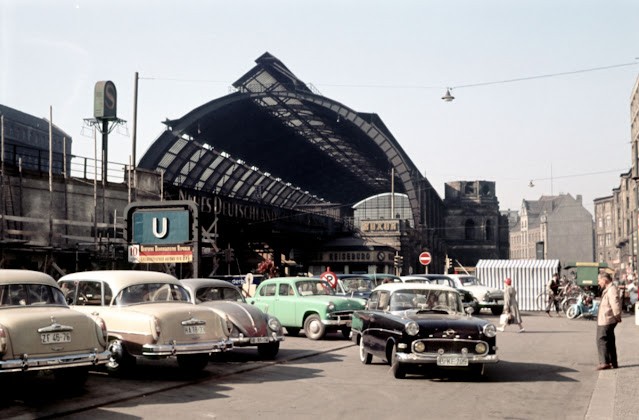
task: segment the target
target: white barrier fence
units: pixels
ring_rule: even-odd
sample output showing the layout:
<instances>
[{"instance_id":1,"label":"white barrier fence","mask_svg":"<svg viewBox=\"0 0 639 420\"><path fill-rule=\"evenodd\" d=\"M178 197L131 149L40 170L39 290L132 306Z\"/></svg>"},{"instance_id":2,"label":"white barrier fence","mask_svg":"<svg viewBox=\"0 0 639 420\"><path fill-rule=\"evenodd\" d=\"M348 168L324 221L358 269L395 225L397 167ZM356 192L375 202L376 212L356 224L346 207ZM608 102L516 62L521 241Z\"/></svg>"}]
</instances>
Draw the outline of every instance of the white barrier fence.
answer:
<instances>
[{"instance_id":1,"label":"white barrier fence","mask_svg":"<svg viewBox=\"0 0 639 420\"><path fill-rule=\"evenodd\" d=\"M560 263L559 260L489 260L487 259L478 261L475 274L483 284L487 286L500 289L504 289L504 280L511 277L513 286L517 291L517 298L520 310L532 311L539 310L536 300L538 295L544 291L546 283L549 281L554 273L558 273Z\"/></svg>"}]
</instances>

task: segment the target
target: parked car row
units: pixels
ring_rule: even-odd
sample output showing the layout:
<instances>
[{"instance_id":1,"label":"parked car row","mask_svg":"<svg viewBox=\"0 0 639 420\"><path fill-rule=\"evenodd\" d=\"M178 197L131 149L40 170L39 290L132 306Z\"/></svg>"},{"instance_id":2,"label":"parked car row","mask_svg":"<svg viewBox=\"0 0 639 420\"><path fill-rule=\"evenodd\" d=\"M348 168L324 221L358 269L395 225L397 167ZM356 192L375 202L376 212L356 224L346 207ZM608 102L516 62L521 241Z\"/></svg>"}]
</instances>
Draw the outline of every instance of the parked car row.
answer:
<instances>
[{"instance_id":1,"label":"parked car row","mask_svg":"<svg viewBox=\"0 0 639 420\"><path fill-rule=\"evenodd\" d=\"M51 370L57 380L68 386L81 386L86 380L89 368L104 365L109 373L121 374L135 365L137 358L175 358L182 369L193 373L205 368L212 354L228 351L235 347L255 346L262 359L276 358L285 330L290 335L297 335L303 328L308 339L319 340L329 332L341 332L345 338L351 337L360 347L360 360L369 364L373 356L388 360L395 376L401 378L412 368L432 364L443 367L465 367L481 374L483 364L497 362L494 324L471 316L472 310L464 311L459 290L447 286L402 282L397 277L376 287L368 276L340 278L343 289L352 291L338 296L329 283L318 278L299 277L275 278L262 281L247 302L240 289L225 280L207 279L179 279L159 272L125 270L80 272L63 276L57 282L46 274L25 270L0 270L0 373ZM355 289L369 289L368 299L355 297Z\"/></svg>"}]
</instances>

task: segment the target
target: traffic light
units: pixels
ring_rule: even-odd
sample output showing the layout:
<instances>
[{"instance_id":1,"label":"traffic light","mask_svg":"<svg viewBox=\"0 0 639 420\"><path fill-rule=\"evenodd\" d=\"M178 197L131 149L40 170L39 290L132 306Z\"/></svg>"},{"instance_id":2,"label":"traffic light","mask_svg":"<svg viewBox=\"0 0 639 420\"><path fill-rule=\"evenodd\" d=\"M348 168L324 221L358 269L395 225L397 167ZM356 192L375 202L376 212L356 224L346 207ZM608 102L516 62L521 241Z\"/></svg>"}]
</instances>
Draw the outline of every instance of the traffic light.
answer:
<instances>
[{"instance_id":1,"label":"traffic light","mask_svg":"<svg viewBox=\"0 0 639 420\"><path fill-rule=\"evenodd\" d=\"M394 258L394 265L395 267L399 267L403 266L403 256L397 255L395 255Z\"/></svg>"}]
</instances>

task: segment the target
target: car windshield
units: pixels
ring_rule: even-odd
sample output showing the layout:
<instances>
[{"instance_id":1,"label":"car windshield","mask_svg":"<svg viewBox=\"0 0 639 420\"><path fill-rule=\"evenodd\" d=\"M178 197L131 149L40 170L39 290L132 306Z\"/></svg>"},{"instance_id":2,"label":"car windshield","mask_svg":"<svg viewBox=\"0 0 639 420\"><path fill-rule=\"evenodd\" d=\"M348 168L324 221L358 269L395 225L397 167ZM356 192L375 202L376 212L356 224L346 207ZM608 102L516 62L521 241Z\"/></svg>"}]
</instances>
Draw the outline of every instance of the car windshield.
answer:
<instances>
[{"instance_id":1,"label":"car windshield","mask_svg":"<svg viewBox=\"0 0 639 420\"><path fill-rule=\"evenodd\" d=\"M381 284L397 282L401 282L400 278L396 276L380 274L371 274L372 278L373 288Z\"/></svg>"},{"instance_id":2,"label":"car windshield","mask_svg":"<svg viewBox=\"0 0 639 420\"><path fill-rule=\"evenodd\" d=\"M196 295L196 303L199 303L209 301L219 301L223 300L228 301L232 301L245 302L244 298L238 290L234 288L221 286L211 286L207 287L202 287L197 290Z\"/></svg>"},{"instance_id":3,"label":"car windshield","mask_svg":"<svg viewBox=\"0 0 639 420\"><path fill-rule=\"evenodd\" d=\"M406 283L430 283L429 279L425 278L407 278L403 280Z\"/></svg>"},{"instance_id":4,"label":"car windshield","mask_svg":"<svg viewBox=\"0 0 639 420\"><path fill-rule=\"evenodd\" d=\"M58 288L43 284L5 284L0 287L0 306L26 306L59 305L67 306L63 293Z\"/></svg>"},{"instance_id":5,"label":"car windshield","mask_svg":"<svg viewBox=\"0 0 639 420\"><path fill-rule=\"evenodd\" d=\"M343 288L346 293L370 292L374 287L370 279L362 277L353 277L349 278L340 279Z\"/></svg>"},{"instance_id":6,"label":"car windshield","mask_svg":"<svg viewBox=\"0 0 639 420\"><path fill-rule=\"evenodd\" d=\"M145 283L129 286L122 290L117 296L114 304L123 306L142 303L165 302L190 302L188 292L182 286L170 283Z\"/></svg>"},{"instance_id":7,"label":"car windshield","mask_svg":"<svg viewBox=\"0 0 639 420\"><path fill-rule=\"evenodd\" d=\"M452 291L440 290L408 289L403 289L394 292L391 296L390 303L390 310L395 311L410 310L408 309L442 311L449 313L454 312L462 312L462 306L458 293Z\"/></svg>"},{"instance_id":8,"label":"car windshield","mask_svg":"<svg viewBox=\"0 0 639 420\"><path fill-rule=\"evenodd\" d=\"M461 282L464 286L469 286L474 285L474 286L478 285L482 285L480 281L475 277L470 276L468 277L462 277L460 278Z\"/></svg>"},{"instance_id":9,"label":"car windshield","mask_svg":"<svg viewBox=\"0 0 639 420\"><path fill-rule=\"evenodd\" d=\"M297 281L295 284L299 294L302 296L317 295L333 295L334 293L332 288L326 281L320 280L305 280L303 281Z\"/></svg>"}]
</instances>

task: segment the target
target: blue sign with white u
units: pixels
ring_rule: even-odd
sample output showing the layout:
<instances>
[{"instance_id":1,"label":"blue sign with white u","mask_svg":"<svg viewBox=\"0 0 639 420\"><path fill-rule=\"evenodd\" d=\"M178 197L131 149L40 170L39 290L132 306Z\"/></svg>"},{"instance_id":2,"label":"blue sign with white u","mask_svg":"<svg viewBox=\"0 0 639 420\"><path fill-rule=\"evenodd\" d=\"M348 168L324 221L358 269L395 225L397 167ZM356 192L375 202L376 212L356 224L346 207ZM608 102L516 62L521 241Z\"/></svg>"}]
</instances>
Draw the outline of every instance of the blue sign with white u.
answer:
<instances>
[{"instance_id":1,"label":"blue sign with white u","mask_svg":"<svg viewBox=\"0 0 639 420\"><path fill-rule=\"evenodd\" d=\"M133 243L142 244L181 244L189 241L191 228L189 220L189 210L165 210L163 211L140 211L133 213L133 221L132 225L133 233L132 237Z\"/></svg>"}]
</instances>

